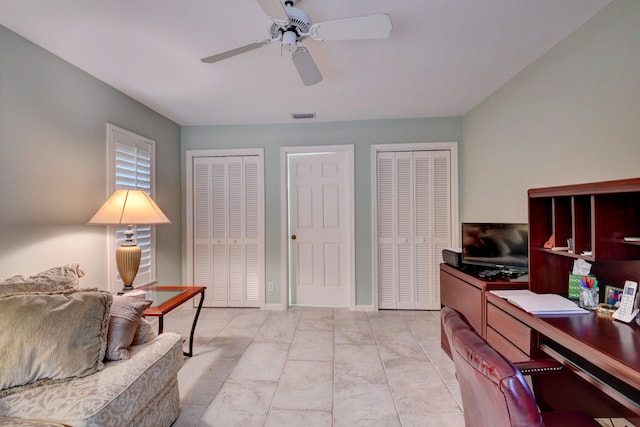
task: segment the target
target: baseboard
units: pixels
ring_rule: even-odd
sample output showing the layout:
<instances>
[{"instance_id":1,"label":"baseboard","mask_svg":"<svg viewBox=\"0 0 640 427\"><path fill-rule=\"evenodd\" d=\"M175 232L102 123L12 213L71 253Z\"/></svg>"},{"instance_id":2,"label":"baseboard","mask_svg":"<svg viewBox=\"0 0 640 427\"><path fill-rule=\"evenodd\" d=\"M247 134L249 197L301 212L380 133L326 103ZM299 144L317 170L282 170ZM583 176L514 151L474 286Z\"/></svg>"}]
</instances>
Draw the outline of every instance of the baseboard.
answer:
<instances>
[{"instance_id":1,"label":"baseboard","mask_svg":"<svg viewBox=\"0 0 640 427\"><path fill-rule=\"evenodd\" d=\"M283 311L287 309L285 306L284 308L282 304L265 304L262 309L264 310L268 310Z\"/></svg>"},{"instance_id":2,"label":"baseboard","mask_svg":"<svg viewBox=\"0 0 640 427\"><path fill-rule=\"evenodd\" d=\"M270 310L281 311L288 310L289 307L286 307L280 304L266 304L261 308L264 310ZM372 312L375 311L373 307L373 305L356 305L355 310L356 311L368 312Z\"/></svg>"}]
</instances>

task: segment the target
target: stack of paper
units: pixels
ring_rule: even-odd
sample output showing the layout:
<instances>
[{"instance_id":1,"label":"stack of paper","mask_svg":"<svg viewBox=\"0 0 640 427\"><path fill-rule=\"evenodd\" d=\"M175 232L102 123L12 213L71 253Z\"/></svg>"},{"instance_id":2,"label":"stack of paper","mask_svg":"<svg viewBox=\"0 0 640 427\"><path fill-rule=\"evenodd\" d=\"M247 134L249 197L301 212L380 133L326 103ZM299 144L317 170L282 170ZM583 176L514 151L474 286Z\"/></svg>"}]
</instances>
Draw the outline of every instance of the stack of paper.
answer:
<instances>
[{"instance_id":1,"label":"stack of paper","mask_svg":"<svg viewBox=\"0 0 640 427\"><path fill-rule=\"evenodd\" d=\"M562 296L555 294L539 294L526 290L496 290L490 292L502 298L506 299L513 304L532 314L541 315L563 315L588 313L589 311L579 307L576 303Z\"/></svg>"}]
</instances>

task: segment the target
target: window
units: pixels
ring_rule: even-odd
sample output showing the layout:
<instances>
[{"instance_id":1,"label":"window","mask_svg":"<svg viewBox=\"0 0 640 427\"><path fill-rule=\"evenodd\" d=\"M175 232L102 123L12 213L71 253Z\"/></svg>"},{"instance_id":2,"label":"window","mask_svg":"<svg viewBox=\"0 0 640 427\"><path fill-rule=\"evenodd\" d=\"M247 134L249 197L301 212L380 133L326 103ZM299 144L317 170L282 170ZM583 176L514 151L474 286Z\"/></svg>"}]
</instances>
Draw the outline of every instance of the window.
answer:
<instances>
[{"instance_id":1,"label":"window","mask_svg":"<svg viewBox=\"0 0 640 427\"><path fill-rule=\"evenodd\" d=\"M155 141L149 139L113 125L107 123L108 195L119 189L142 189L154 198L155 154ZM151 283L156 280L155 256L155 230L153 226L134 226L136 241L142 252L142 257L138 273L135 279L134 285L138 286ZM124 231L127 227L110 226L109 231L109 282L111 290L117 290L122 288L122 281L117 271L115 260L115 250L125 239Z\"/></svg>"}]
</instances>

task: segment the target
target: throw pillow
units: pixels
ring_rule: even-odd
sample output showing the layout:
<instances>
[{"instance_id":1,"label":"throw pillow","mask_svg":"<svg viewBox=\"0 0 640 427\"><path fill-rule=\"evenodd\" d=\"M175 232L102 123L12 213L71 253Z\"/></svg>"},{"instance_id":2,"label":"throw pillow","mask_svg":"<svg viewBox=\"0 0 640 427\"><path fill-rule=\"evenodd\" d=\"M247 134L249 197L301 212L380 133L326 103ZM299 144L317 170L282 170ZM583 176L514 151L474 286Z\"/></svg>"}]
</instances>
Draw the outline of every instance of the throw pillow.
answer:
<instances>
[{"instance_id":1,"label":"throw pillow","mask_svg":"<svg viewBox=\"0 0 640 427\"><path fill-rule=\"evenodd\" d=\"M143 344L152 340L156 337L155 331L151 323L143 317L141 317L138 322L133 341L131 345L134 346Z\"/></svg>"},{"instance_id":2,"label":"throw pillow","mask_svg":"<svg viewBox=\"0 0 640 427\"><path fill-rule=\"evenodd\" d=\"M135 332L133 341L131 345L134 346L143 344L155 338L156 334L150 322L145 319L144 317L140 317L138 321L137 327ZM124 295L128 297L133 297L141 299L145 299L147 292L141 289L137 289L132 291L126 292Z\"/></svg>"},{"instance_id":3,"label":"throw pillow","mask_svg":"<svg viewBox=\"0 0 640 427\"><path fill-rule=\"evenodd\" d=\"M17 275L6 279L0 282L0 294L31 292L50 292L54 291L79 288L79 278L84 276L84 272L80 268L78 263L73 263L62 266L51 268L32 276Z\"/></svg>"},{"instance_id":4,"label":"throw pillow","mask_svg":"<svg viewBox=\"0 0 640 427\"><path fill-rule=\"evenodd\" d=\"M106 360L120 360L129 358L129 348L132 344L139 321L144 310L152 304L152 301L138 298L117 295L113 297L113 303L111 308L108 332L108 343L106 355Z\"/></svg>"},{"instance_id":5,"label":"throw pillow","mask_svg":"<svg viewBox=\"0 0 640 427\"><path fill-rule=\"evenodd\" d=\"M107 329L112 296L109 292L94 290L72 290L54 293L25 293L0 295L0 359L2 363L0 374L0 397L42 384L58 382L89 375L103 369L104 365L103 361L107 345Z\"/></svg>"}]
</instances>

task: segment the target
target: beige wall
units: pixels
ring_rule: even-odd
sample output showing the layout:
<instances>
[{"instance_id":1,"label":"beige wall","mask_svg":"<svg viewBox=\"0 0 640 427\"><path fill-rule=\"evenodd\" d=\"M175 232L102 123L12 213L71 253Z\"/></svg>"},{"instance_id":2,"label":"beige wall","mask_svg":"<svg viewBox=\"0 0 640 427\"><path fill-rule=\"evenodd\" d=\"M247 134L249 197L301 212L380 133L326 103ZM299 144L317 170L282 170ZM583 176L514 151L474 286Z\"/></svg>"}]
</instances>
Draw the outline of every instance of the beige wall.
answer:
<instances>
[{"instance_id":1,"label":"beige wall","mask_svg":"<svg viewBox=\"0 0 640 427\"><path fill-rule=\"evenodd\" d=\"M17 274L32 274L57 265L78 261L87 274L81 285L106 288L107 274L107 244L105 227L85 225L106 198L106 123L110 122L155 140L158 167L156 200L173 221L173 225L158 227L158 280L165 283L178 283L181 279L180 166L180 127L176 124L69 64L0 26L0 279Z\"/></svg>"},{"instance_id":2,"label":"beige wall","mask_svg":"<svg viewBox=\"0 0 640 427\"><path fill-rule=\"evenodd\" d=\"M489 97L464 117L464 140L460 152L461 221L527 221L526 192L528 188L597 181L640 176L640 0L614 0L607 8Z\"/></svg>"}]
</instances>

